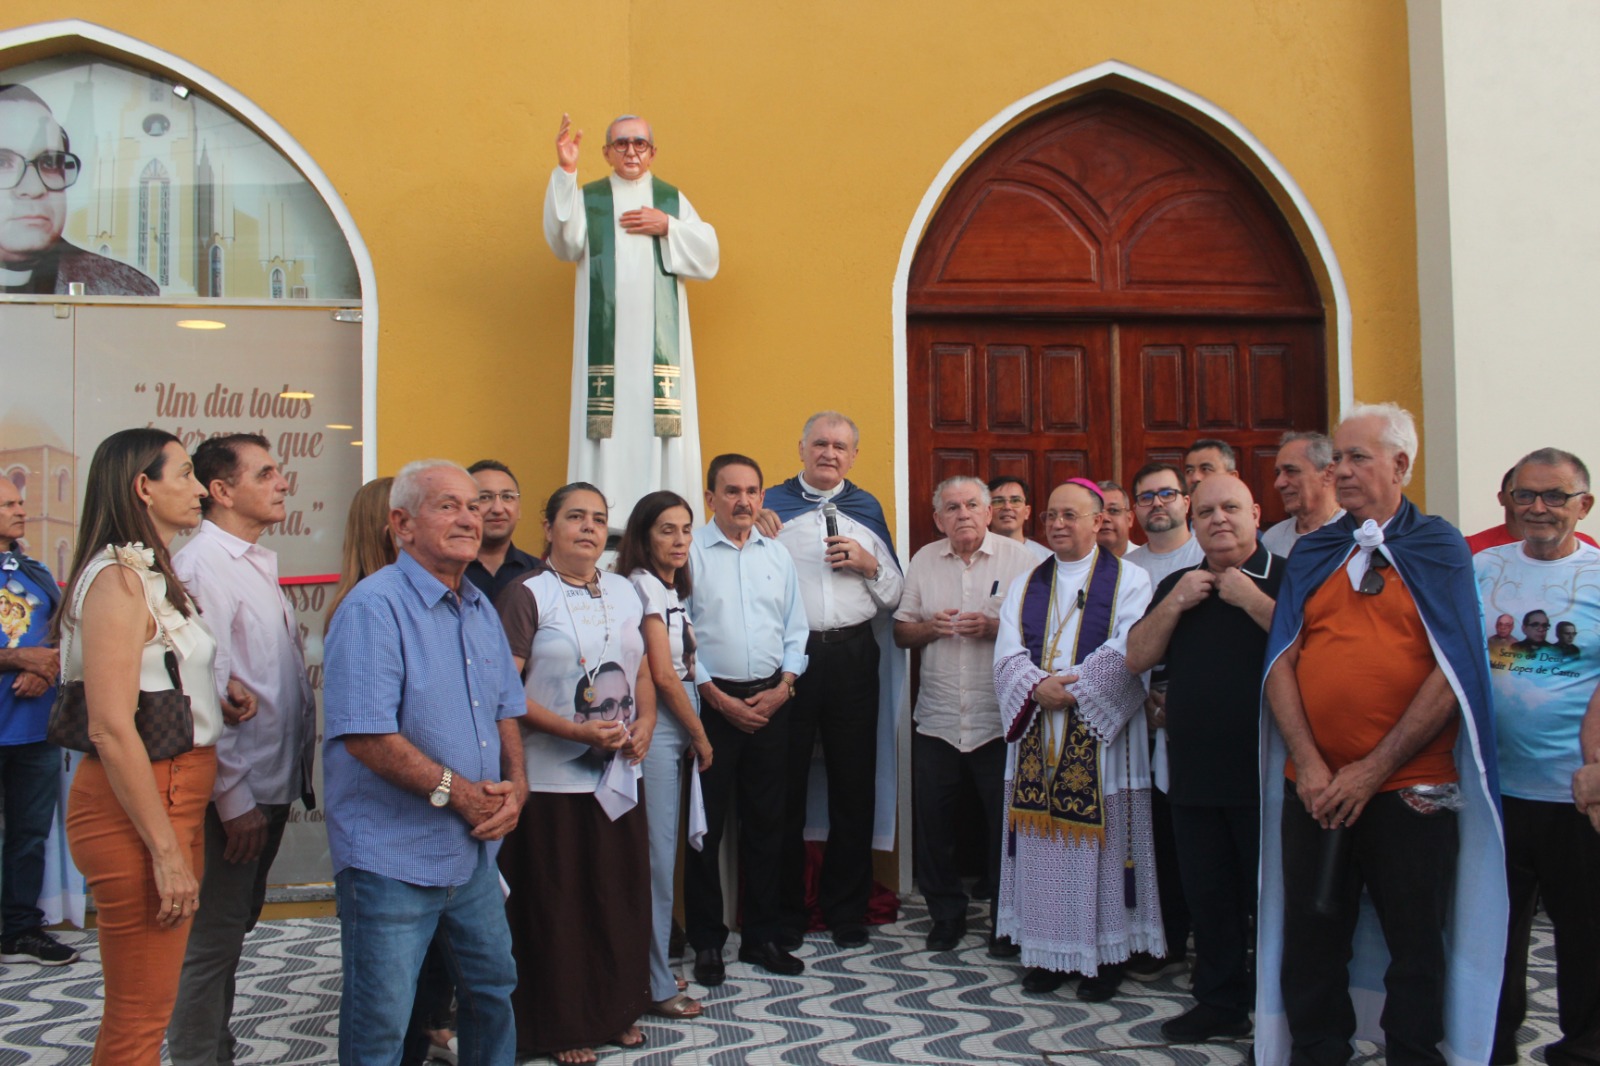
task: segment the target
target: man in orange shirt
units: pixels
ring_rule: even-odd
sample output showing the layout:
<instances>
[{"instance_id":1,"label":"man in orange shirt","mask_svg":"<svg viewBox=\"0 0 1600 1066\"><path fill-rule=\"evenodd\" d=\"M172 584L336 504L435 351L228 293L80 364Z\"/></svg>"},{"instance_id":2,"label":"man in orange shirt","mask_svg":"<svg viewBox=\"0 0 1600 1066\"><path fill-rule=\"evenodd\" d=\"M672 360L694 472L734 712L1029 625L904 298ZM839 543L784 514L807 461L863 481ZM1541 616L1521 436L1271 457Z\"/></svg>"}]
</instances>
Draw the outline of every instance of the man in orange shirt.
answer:
<instances>
[{"instance_id":1,"label":"man in orange shirt","mask_svg":"<svg viewBox=\"0 0 1600 1066\"><path fill-rule=\"evenodd\" d=\"M1502 869L1486 659L1470 556L1460 533L1441 519L1423 515L1403 497L1418 448L1412 416L1393 404L1355 406L1334 433L1335 487L1346 516L1305 536L1296 546L1279 597L1269 644L1265 696L1271 712L1263 786L1262 887L1258 937L1257 1061L1269 1065L1340 1066L1349 1060L1359 1017L1369 1025L1381 1004L1380 1029L1358 1034L1384 1043L1390 1064L1484 1063L1488 1056L1503 939L1496 934L1508 908L1494 872ZM1360 933L1365 892L1379 928ZM1388 960L1366 951L1381 934Z\"/></svg>"}]
</instances>

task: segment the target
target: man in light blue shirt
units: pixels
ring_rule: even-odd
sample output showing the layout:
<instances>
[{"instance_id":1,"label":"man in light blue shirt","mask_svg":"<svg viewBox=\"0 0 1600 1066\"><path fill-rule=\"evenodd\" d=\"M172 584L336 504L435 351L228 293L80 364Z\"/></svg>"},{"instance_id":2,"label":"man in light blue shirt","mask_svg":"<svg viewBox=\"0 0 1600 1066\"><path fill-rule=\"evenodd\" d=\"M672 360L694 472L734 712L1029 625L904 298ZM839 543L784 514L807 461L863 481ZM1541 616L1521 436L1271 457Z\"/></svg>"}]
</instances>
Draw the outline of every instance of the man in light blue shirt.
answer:
<instances>
[{"instance_id":1,"label":"man in light blue shirt","mask_svg":"<svg viewBox=\"0 0 1600 1066\"><path fill-rule=\"evenodd\" d=\"M509 1000L517 979L495 859L498 843L515 825L527 795L517 721L525 710L524 692L493 605L462 575L478 553L482 530L476 482L453 462L426 460L402 467L391 489L390 529L401 549L397 562L359 583L336 611L325 646L325 777L328 830L341 928L343 987L340 1016L340 1064L390 1064L399 1062L420 966L435 929L442 930L456 962L461 1062L512 1066L516 1031Z\"/></svg>"},{"instance_id":2,"label":"man in light blue shirt","mask_svg":"<svg viewBox=\"0 0 1600 1066\"><path fill-rule=\"evenodd\" d=\"M687 605L697 638L695 679L702 699L704 725L716 757L701 777L708 825L701 851L686 853L685 898L688 937L696 950L695 979L710 988L725 980L722 950L728 934L723 918L719 848L731 792L737 784L740 809L740 860L743 879L743 924L739 959L776 974L791 976L803 972L803 963L778 946L780 895L779 869L786 796L790 701L796 679L806 668L807 621L790 552L753 527L763 501L762 474L754 459L726 453L715 458L708 469L706 498L714 520L697 530L689 554L695 589Z\"/></svg>"}]
</instances>

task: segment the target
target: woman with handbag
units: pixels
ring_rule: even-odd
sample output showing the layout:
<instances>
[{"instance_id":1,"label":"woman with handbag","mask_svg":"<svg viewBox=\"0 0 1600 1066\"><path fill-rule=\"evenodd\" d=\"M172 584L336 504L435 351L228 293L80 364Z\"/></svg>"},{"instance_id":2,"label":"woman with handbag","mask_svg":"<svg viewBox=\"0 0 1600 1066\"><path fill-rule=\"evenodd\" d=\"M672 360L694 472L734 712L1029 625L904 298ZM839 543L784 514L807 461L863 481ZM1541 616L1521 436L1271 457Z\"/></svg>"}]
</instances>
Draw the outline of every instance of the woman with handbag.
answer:
<instances>
[{"instance_id":1,"label":"woman with handbag","mask_svg":"<svg viewBox=\"0 0 1600 1066\"><path fill-rule=\"evenodd\" d=\"M512 997L519 1057L549 1054L560 1064L594 1063L596 1046L608 1043L631 1049L646 1043L636 1022L649 1004L650 880L646 816L636 769L647 755L655 720L655 692L645 660L640 597L624 577L597 569L607 538L607 504L598 488L576 482L557 490L544 509L548 567L505 587L496 602L528 698L522 738L530 795L517 826L504 840L498 863L510 890L506 910L520 982Z\"/></svg>"},{"instance_id":2,"label":"woman with handbag","mask_svg":"<svg viewBox=\"0 0 1600 1066\"><path fill-rule=\"evenodd\" d=\"M203 869L203 819L215 776L214 748L224 720L212 673L216 642L171 566L167 545L181 531L199 526L204 491L178 438L159 429L137 428L115 433L99 445L89 468L80 529L63 605L54 625L62 645L63 685L51 722L52 734L73 747L85 735L91 756L80 765L70 792L66 829L71 853L95 898L105 988L103 1013L92 1061L99 1066L157 1066L164 1032L171 1014ZM240 691L232 691L234 700L253 703Z\"/></svg>"}]
</instances>

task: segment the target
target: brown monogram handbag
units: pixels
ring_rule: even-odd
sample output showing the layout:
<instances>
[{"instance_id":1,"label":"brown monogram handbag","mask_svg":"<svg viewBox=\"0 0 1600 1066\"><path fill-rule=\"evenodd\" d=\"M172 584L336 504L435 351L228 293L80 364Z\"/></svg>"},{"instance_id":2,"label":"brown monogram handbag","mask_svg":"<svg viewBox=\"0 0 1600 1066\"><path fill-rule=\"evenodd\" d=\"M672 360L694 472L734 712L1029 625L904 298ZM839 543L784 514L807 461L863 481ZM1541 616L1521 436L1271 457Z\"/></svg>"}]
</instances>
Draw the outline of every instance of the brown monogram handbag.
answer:
<instances>
[{"instance_id":1,"label":"brown monogram handbag","mask_svg":"<svg viewBox=\"0 0 1600 1066\"><path fill-rule=\"evenodd\" d=\"M167 760L192 750L194 730L193 714L189 697L184 693L175 650L165 628L156 618L158 633L166 645L164 664L174 687L168 690L139 691L134 724L152 762ZM47 741L57 746L95 756L96 752L89 736L87 706L83 680L62 681L47 724ZM69 629L63 646L62 663L67 663L71 633ZM82 595L80 591L74 613L81 617ZM79 585L84 593L88 583L80 579Z\"/></svg>"}]
</instances>

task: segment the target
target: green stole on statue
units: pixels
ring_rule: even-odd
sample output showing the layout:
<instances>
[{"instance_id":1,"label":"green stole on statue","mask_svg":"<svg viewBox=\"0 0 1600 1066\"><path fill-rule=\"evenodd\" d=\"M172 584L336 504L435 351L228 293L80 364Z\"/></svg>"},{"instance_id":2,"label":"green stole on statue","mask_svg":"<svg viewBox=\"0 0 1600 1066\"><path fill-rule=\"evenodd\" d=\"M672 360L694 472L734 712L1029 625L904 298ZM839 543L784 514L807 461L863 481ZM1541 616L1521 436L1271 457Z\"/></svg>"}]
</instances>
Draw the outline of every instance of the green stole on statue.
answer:
<instances>
[{"instance_id":1,"label":"green stole on statue","mask_svg":"<svg viewBox=\"0 0 1600 1066\"><path fill-rule=\"evenodd\" d=\"M587 372L586 436L593 441L612 437L615 400L616 261L614 203L609 176L583 186L589 260L589 306ZM682 435L682 401L678 391L681 376L677 277L665 270L661 249L662 237L653 237L655 274L654 285L653 417L655 437L677 437ZM653 207L677 219L681 202L677 188L652 176Z\"/></svg>"}]
</instances>

